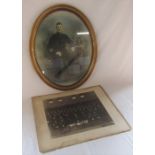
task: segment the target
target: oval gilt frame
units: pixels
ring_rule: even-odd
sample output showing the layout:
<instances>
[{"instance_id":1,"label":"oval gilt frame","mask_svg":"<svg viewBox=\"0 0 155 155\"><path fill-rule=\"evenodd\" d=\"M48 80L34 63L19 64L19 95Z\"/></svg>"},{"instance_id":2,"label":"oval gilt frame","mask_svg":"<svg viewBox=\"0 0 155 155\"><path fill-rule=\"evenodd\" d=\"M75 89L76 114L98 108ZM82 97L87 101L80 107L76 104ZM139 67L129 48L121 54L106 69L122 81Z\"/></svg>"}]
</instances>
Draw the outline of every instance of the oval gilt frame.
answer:
<instances>
[{"instance_id":1,"label":"oval gilt frame","mask_svg":"<svg viewBox=\"0 0 155 155\"><path fill-rule=\"evenodd\" d=\"M97 46L95 34L94 30L89 20L88 19L81 11L74 7L69 5L61 4L59 5L57 5L50 7L41 13L36 20L33 26L30 38L30 54L33 66L40 77L45 83L54 88L61 90L68 90L76 88L83 84L89 77L91 74L94 68L96 62L97 54ZM44 76L46 75L43 74L41 69L37 61L36 55L35 52L35 41L38 29L43 20L49 15L53 13L53 12L60 11L60 10L67 11L68 11L74 14L80 18L87 28L90 34L92 51L91 60L90 64L87 71L82 78L78 81L70 85L65 86L49 81L49 79Z\"/></svg>"}]
</instances>

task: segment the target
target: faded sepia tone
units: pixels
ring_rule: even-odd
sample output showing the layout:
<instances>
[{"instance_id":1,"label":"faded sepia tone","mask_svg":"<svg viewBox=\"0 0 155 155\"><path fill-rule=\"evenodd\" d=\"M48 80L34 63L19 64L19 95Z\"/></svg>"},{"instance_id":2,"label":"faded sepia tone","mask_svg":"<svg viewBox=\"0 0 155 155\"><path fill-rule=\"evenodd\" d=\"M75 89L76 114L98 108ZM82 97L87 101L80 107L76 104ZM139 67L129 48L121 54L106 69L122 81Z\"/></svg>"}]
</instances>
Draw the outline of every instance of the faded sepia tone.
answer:
<instances>
[{"instance_id":1,"label":"faded sepia tone","mask_svg":"<svg viewBox=\"0 0 155 155\"><path fill-rule=\"evenodd\" d=\"M36 58L40 68L41 68L42 72L48 80L56 84L66 86L74 84L78 81L85 75L88 70L89 66L91 62L92 50L91 39L89 33L90 33L86 26L80 18L76 15L68 11L56 11L47 16L42 22L37 32L35 43L35 49Z\"/></svg>"}]
</instances>

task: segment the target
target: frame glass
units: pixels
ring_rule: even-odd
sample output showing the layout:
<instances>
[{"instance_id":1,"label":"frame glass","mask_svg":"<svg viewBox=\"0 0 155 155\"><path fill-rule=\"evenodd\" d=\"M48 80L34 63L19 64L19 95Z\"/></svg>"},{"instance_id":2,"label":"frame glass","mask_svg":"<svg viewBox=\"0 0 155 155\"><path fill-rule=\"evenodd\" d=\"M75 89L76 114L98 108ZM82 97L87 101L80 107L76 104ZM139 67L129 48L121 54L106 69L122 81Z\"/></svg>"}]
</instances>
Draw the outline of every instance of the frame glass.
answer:
<instances>
[{"instance_id":1,"label":"frame glass","mask_svg":"<svg viewBox=\"0 0 155 155\"><path fill-rule=\"evenodd\" d=\"M30 51L33 64L37 72L44 82L53 87L62 90L66 90L75 88L79 86L87 80L91 73L95 65L97 52L97 47L96 43L95 34L92 26L88 19L82 12L75 8L71 6L67 5L57 5L49 8L42 13L36 20L33 27L30 39Z\"/></svg>"}]
</instances>

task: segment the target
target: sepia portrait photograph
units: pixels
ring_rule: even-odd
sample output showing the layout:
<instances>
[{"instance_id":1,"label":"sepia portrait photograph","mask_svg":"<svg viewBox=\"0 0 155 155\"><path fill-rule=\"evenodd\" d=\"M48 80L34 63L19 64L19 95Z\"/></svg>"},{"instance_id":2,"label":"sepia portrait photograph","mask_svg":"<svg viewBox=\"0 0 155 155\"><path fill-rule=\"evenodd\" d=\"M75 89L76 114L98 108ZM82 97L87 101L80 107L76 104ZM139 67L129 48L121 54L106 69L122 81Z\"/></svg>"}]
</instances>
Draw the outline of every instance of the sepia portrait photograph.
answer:
<instances>
[{"instance_id":1,"label":"sepia portrait photograph","mask_svg":"<svg viewBox=\"0 0 155 155\"><path fill-rule=\"evenodd\" d=\"M82 79L88 74L90 74L90 69L92 70L95 60L94 50L93 39L88 22L83 21L81 17L73 12L68 10L59 9L59 10L54 11L40 17L39 18L39 24L36 26L38 27L35 33L35 37L33 45L34 51L33 55L34 55L38 70L40 75L50 83L61 86L68 86L73 85Z\"/></svg>"}]
</instances>

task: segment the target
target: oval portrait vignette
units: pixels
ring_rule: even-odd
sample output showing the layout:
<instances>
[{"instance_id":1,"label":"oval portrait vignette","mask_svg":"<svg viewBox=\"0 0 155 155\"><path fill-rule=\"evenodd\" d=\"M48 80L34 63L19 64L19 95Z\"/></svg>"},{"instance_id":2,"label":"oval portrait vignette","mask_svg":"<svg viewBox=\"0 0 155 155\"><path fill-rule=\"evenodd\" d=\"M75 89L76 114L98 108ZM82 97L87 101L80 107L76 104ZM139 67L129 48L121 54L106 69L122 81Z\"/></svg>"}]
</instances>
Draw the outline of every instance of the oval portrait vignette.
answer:
<instances>
[{"instance_id":1,"label":"oval portrait vignette","mask_svg":"<svg viewBox=\"0 0 155 155\"><path fill-rule=\"evenodd\" d=\"M92 72L95 65L97 54L97 47L95 33L91 24L86 16L82 12L75 8L71 6L61 4L63 5L56 5L49 8L44 11L40 15L36 20L33 26L31 35L30 40L30 53L33 65L38 74L45 83L54 88L62 90L66 90L73 89L79 86L85 82L88 78Z\"/></svg>"}]
</instances>

